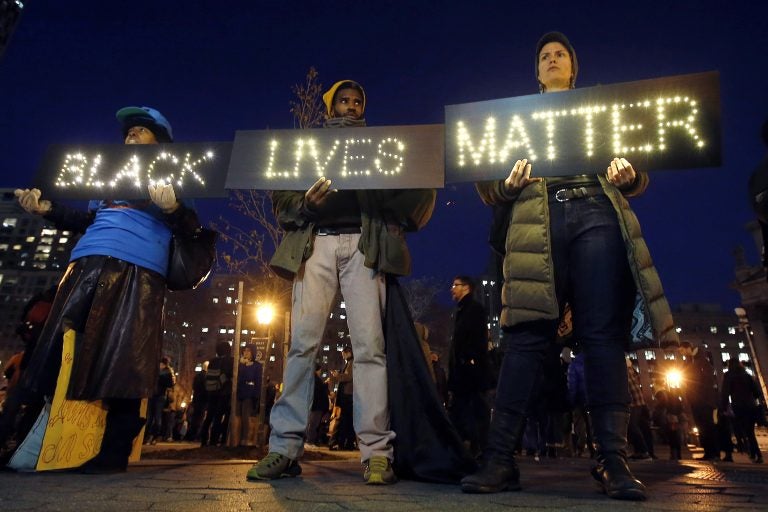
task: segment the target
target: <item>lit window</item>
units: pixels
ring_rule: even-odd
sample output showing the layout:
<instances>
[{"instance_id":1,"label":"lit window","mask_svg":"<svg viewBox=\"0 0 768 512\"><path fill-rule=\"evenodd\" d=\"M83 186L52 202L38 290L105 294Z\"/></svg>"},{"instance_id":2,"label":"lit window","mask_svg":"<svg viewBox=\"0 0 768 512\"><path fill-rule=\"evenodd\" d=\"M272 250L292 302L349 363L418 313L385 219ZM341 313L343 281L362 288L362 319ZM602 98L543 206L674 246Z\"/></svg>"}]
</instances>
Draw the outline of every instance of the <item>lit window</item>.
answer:
<instances>
[{"instance_id":1,"label":"lit window","mask_svg":"<svg viewBox=\"0 0 768 512\"><path fill-rule=\"evenodd\" d=\"M711 326L710 328L710 332L713 334L717 334L717 327L715 326Z\"/></svg>"},{"instance_id":2,"label":"lit window","mask_svg":"<svg viewBox=\"0 0 768 512\"><path fill-rule=\"evenodd\" d=\"M745 368L746 374L747 372L750 376L754 376L754 374L751 368Z\"/></svg>"},{"instance_id":3,"label":"lit window","mask_svg":"<svg viewBox=\"0 0 768 512\"><path fill-rule=\"evenodd\" d=\"M33 236L28 236L25 241L28 242L33 242L35 241L35 237Z\"/></svg>"},{"instance_id":4,"label":"lit window","mask_svg":"<svg viewBox=\"0 0 768 512\"><path fill-rule=\"evenodd\" d=\"M667 360L675 360L676 358L674 353L665 353L664 355L664 359Z\"/></svg>"},{"instance_id":5,"label":"lit window","mask_svg":"<svg viewBox=\"0 0 768 512\"><path fill-rule=\"evenodd\" d=\"M746 353L741 352L741 353L738 354L738 360L742 362L748 362L750 359L749 355Z\"/></svg>"},{"instance_id":6,"label":"lit window","mask_svg":"<svg viewBox=\"0 0 768 512\"><path fill-rule=\"evenodd\" d=\"M202 333L207 333L209 332L209 328L207 327L202 327L201 330Z\"/></svg>"},{"instance_id":7,"label":"lit window","mask_svg":"<svg viewBox=\"0 0 768 512\"><path fill-rule=\"evenodd\" d=\"M274 362L276 360L274 355L271 355L269 359L270 362Z\"/></svg>"},{"instance_id":8,"label":"lit window","mask_svg":"<svg viewBox=\"0 0 768 512\"><path fill-rule=\"evenodd\" d=\"M16 227L17 223L17 219L15 218L5 218L3 222L3 227Z\"/></svg>"},{"instance_id":9,"label":"lit window","mask_svg":"<svg viewBox=\"0 0 768 512\"><path fill-rule=\"evenodd\" d=\"M682 332L682 328L680 327L676 327L675 330L678 334Z\"/></svg>"},{"instance_id":10,"label":"lit window","mask_svg":"<svg viewBox=\"0 0 768 512\"><path fill-rule=\"evenodd\" d=\"M226 334L227 331L226 328L220 328L219 330L219 334Z\"/></svg>"},{"instance_id":11,"label":"lit window","mask_svg":"<svg viewBox=\"0 0 768 512\"><path fill-rule=\"evenodd\" d=\"M227 304L232 304L233 302L233 301L232 297L228 296L227 295L226 300L225 298Z\"/></svg>"},{"instance_id":12,"label":"lit window","mask_svg":"<svg viewBox=\"0 0 768 512\"><path fill-rule=\"evenodd\" d=\"M728 327L728 333L732 335L735 335L736 333L736 328L732 326L730 327Z\"/></svg>"},{"instance_id":13,"label":"lit window","mask_svg":"<svg viewBox=\"0 0 768 512\"><path fill-rule=\"evenodd\" d=\"M346 309L346 306L344 301L342 301L340 305L341 310L342 309Z\"/></svg>"},{"instance_id":14,"label":"lit window","mask_svg":"<svg viewBox=\"0 0 768 512\"><path fill-rule=\"evenodd\" d=\"M323 351L330 351L330 346L328 345L324 345L323 347Z\"/></svg>"},{"instance_id":15,"label":"lit window","mask_svg":"<svg viewBox=\"0 0 768 512\"><path fill-rule=\"evenodd\" d=\"M230 334L234 334L234 328L229 328L231 329L228 329L227 333Z\"/></svg>"},{"instance_id":16,"label":"lit window","mask_svg":"<svg viewBox=\"0 0 768 512\"><path fill-rule=\"evenodd\" d=\"M743 341L739 341L741 342L738 342L738 347L739 349L743 349L745 347L745 343Z\"/></svg>"},{"instance_id":17,"label":"lit window","mask_svg":"<svg viewBox=\"0 0 768 512\"><path fill-rule=\"evenodd\" d=\"M346 320L346 316L342 314L341 316L340 314L340 319L344 320L345 318Z\"/></svg>"},{"instance_id":18,"label":"lit window","mask_svg":"<svg viewBox=\"0 0 768 512\"><path fill-rule=\"evenodd\" d=\"M653 360L657 359L656 358L656 355L654 351L652 350L646 350L645 353L645 357L646 361Z\"/></svg>"},{"instance_id":19,"label":"lit window","mask_svg":"<svg viewBox=\"0 0 768 512\"><path fill-rule=\"evenodd\" d=\"M271 344L271 348L273 349L275 348L275 344L274 342Z\"/></svg>"},{"instance_id":20,"label":"lit window","mask_svg":"<svg viewBox=\"0 0 768 512\"><path fill-rule=\"evenodd\" d=\"M219 301L218 297L214 297L213 296L212 301L214 304L218 304L219 302Z\"/></svg>"},{"instance_id":21,"label":"lit window","mask_svg":"<svg viewBox=\"0 0 768 512\"><path fill-rule=\"evenodd\" d=\"M184 327L188 327L191 325L188 322L184 321L182 323L183 328Z\"/></svg>"},{"instance_id":22,"label":"lit window","mask_svg":"<svg viewBox=\"0 0 768 512\"><path fill-rule=\"evenodd\" d=\"M49 236L56 235L58 230L46 228L41 230L41 236ZM67 231L65 231L61 233L63 234L67 234L67 235L71 234Z\"/></svg>"},{"instance_id":23,"label":"lit window","mask_svg":"<svg viewBox=\"0 0 768 512\"><path fill-rule=\"evenodd\" d=\"M13 250L21 250L21 245L19 244L17 244L13 246Z\"/></svg>"},{"instance_id":24,"label":"lit window","mask_svg":"<svg viewBox=\"0 0 768 512\"><path fill-rule=\"evenodd\" d=\"M59 243L62 244L66 244L68 242L68 238L66 237L62 237L59 239Z\"/></svg>"},{"instance_id":25,"label":"lit window","mask_svg":"<svg viewBox=\"0 0 768 512\"><path fill-rule=\"evenodd\" d=\"M722 352L721 355L723 363L724 362L726 362L730 360L730 354L726 352Z\"/></svg>"},{"instance_id":26,"label":"lit window","mask_svg":"<svg viewBox=\"0 0 768 512\"><path fill-rule=\"evenodd\" d=\"M721 342L720 344L720 348L722 349L726 348L726 344L725 342Z\"/></svg>"}]
</instances>

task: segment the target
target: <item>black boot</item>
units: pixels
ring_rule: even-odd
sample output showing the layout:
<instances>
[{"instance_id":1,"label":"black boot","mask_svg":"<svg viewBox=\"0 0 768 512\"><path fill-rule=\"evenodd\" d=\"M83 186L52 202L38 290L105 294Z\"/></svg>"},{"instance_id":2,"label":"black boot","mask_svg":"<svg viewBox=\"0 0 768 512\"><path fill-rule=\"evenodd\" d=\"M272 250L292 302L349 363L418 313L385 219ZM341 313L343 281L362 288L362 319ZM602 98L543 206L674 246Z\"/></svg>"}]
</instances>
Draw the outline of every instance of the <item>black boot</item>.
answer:
<instances>
[{"instance_id":1,"label":"black boot","mask_svg":"<svg viewBox=\"0 0 768 512\"><path fill-rule=\"evenodd\" d=\"M105 428L99 453L93 458L80 466L79 471L86 474L106 474L122 472L126 471L134 439L139 434L147 419L139 417L137 412L110 408L107 415Z\"/></svg>"},{"instance_id":2,"label":"black boot","mask_svg":"<svg viewBox=\"0 0 768 512\"><path fill-rule=\"evenodd\" d=\"M598 465L592 469L592 475L602 486L605 492L610 498L624 500L645 500L645 486L633 476L627 464L626 450L627 442L627 431L629 420L629 411L599 410L590 413L594 441L597 449L597 459Z\"/></svg>"},{"instance_id":3,"label":"black boot","mask_svg":"<svg viewBox=\"0 0 768 512\"><path fill-rule=\"evenodd\" d=\"M466 493L495 493L508 490L513 491L520 490L519 471L513 455L515 447L523 425L524 418L521 414L495 411L490 426L487 444L482 457L481 467L477 472L462 479L461 484L462 491Z\"/></svg>"}]
</instances>

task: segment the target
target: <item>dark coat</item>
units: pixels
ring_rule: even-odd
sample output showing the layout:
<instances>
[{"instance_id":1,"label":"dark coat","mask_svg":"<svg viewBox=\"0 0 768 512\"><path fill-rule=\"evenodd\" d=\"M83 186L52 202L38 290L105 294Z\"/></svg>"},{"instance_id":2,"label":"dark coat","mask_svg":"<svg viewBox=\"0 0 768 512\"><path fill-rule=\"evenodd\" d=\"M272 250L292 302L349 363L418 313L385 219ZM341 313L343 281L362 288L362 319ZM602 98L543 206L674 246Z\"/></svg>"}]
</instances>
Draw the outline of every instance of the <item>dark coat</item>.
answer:
<instances>
[{"instance_id":1,"label":"dark coat","mask_svg":"<svg viewBox=\"0 0 768 512\"><path fill-rule=\"evenodd\" d=\"M79 332L67 399L92 400L106 398L141 398L151 396L155 390L161 354L163 307L166 288L164 277L158 273L118 259L104 256L87 256L72 262L63 277L23 381L24 388L43 394L53 394L61 361L62 341L62 326L66 323ZM56 203L45 217L59 228L82 233L94 221L94 213L77 210ZM173 233L192 233L200 226L195 212L181 205L176 211L165 216L164 220Z\"/></svg>"},{"instance_id":2,"label":"dark coat","mask_svg":"<svg viewBox=\"0 0 768 512\"><path fill-rule=\"evenodd\" d=\"M492 377L489 365L487 319L482 305L468 294L459 301L455 316L454 331L451 346L448 380L449 390L457 392L484 391L490 388Z\"/></svg>"}]
</instances>

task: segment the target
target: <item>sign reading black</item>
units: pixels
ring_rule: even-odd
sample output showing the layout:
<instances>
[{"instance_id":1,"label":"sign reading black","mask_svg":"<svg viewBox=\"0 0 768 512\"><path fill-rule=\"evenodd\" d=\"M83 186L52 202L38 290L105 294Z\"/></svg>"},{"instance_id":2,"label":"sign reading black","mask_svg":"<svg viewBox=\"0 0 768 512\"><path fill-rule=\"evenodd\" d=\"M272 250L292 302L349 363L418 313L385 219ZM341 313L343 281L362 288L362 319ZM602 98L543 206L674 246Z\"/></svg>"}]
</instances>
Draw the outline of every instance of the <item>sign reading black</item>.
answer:
<instances>
[{"instance_id":1,"label":"sign reading black","mask_svg":"<svg viewBox=\"0 0 768 512\"><path fill-rule=\"evenodd\" d=\"M517 159L527 158L532 164L532 176L557 176L604 173L613 157L624 157L640 170L712 167L721 165L719 78L717 71L579 89L568 91L446 106L446 182L479 181L506 177Z\"/></svg>"},{"instance_id":2,"label":"sign reading black","mask_svg":"<svg viewBox=\"0 0 768 512\"><path fill-rule=\"evenodd\" d=\"M125 199L148 198L147 185L161 182L173 184L176 195L181 198L222 197L227 196L224 185L232 147L231 142L214 142L210 143L180 143L153 145L113 144L76 146L52 145L48 150L36 179L36 187L40 188L46 197L69 199Z\"/></svg>"},{"instance_id":3,"label":"sign reading black","mask_svg":"<svg viewBox=\"0 0 768 512\"><path fill-rule=\"evenodd\" d=\"M441 188L444 183L444 134L442 125L416 125L330 129L237 131L226 184L227 189L306 190L321 177L330 178L335 189L374 189Z\"/></svg>"}]
</instances>

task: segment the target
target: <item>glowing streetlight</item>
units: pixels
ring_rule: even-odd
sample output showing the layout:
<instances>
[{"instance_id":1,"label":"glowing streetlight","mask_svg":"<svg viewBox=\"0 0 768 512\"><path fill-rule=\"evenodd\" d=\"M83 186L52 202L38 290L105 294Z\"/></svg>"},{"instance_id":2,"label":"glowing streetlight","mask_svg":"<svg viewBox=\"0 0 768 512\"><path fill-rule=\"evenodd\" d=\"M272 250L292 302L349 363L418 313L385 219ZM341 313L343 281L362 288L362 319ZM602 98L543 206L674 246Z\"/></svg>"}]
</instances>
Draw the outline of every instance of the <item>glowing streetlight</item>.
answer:
<instances>
[{"instance_id":1,"label":"glowing streetlight","mask_svg":"<svg viewBox=\"0 0 768 512\"><path fill-rule=\"evenodd\" d=\"M256 314L257 320L259 324L263 325L267 325L271 324L275 314L273 305L269 304L262 304L257 307Z\"/></svg>"},{"instance_id":2,"label":"glowing streetlight","mask_svg":"<svg viewBox=\"0 0 768 512\"><path fill-rule=\"evenodd\" d=\"M666 375L666 379L668 387L673 389L680 388L682 383L683 377L682 372L677 369L672 369L667 371Z\"/></svg>"}]
</instances>

